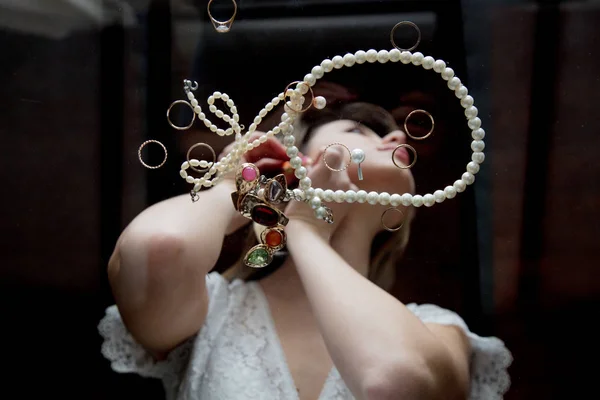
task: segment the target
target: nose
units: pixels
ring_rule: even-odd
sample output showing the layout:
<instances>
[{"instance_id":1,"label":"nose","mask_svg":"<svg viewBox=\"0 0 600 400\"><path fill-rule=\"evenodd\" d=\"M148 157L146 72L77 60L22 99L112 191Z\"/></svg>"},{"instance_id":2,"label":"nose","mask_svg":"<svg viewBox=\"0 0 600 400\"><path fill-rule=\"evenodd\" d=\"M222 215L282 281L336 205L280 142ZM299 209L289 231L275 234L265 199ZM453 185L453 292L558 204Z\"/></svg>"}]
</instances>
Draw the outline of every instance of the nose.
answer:
<instances>
[{"instance_id":1,"label":"nose","mask_svg":"<svg viewBox=\"0 0 600 400\"><path fill-rule=\"evenodd\" d=\"M397 144L402 144L406 143L406 135L402 130L398 129L397 129L390 132L385 136L383 138L383 143L386 144L392 143Z\"/></svg>"}]
</instances>

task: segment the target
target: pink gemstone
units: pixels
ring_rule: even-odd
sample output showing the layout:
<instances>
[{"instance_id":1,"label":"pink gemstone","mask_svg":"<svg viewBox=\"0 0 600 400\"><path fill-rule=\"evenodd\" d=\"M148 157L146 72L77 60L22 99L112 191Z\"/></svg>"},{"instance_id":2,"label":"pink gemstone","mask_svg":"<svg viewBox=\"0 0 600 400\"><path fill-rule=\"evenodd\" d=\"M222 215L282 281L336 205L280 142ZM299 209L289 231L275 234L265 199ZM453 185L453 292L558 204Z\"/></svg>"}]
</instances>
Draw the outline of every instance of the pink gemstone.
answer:
<instances>
[{"instance_id":1,"label":"pink gemstone","mask_svg":"<svg viewBox=\"0 0 600 400\"><path fill-rule=\"evenodd\" d=\"M245 181L250 182L256 179L257 175L256 171L254 168L250 167L245 167L242 172L242 176Z\"/></svg>"}]
</instances>

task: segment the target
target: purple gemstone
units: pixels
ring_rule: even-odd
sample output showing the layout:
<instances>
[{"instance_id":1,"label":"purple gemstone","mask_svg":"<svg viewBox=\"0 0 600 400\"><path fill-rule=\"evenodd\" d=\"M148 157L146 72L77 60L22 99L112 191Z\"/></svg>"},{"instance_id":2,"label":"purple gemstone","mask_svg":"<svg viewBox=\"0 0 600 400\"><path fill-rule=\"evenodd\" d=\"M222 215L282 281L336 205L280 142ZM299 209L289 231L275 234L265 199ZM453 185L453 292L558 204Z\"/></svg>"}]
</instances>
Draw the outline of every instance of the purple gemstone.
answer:
<instances>
[{"instance_id":1,"label":"purple gemstone","mask_svg":"<svg viewBox=\"0 0 600 400\"><path fill-rule=\"evenodd\" d=\"M280 197L284 194L284 190L282 185L278 182L273 180L270 184L269 189L269 200L270 202L274 202L280 199Z\"/></svg>"}]
</instances>

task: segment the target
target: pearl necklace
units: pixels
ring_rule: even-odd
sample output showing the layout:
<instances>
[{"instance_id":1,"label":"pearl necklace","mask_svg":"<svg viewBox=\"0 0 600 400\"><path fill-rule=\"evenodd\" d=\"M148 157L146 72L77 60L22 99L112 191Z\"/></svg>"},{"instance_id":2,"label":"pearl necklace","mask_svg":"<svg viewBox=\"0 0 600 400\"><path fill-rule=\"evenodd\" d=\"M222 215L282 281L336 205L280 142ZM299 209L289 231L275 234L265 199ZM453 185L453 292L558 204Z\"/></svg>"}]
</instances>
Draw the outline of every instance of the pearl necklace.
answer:
<instances>
[{"instance_id":1,"label":"pearl necklace","mask_svg":"<svg viewBox=\"0 0 600 400\"><path fill-rule=\"evenodd\" d=\"M341 203L352 202L397 206L401 205L419 207L424 205L428 207L454 197L475 182L475 177L485 159L484 151L485 145L483 140L485 136L473 97L468 94L468 90L454 72L443 60L436 60L419 52L401 51L397 49L376 51L372 49L367 51L360 50L355 53L323 60L320 64L314 67L294 89L290 89L274 98L261 109L246 133L242 135L242 128L239 124L239 116L233 100L225 93L215 92L208 99L209 111L230 125L227 130L219 129L206 117L194 96L193 91L198 88L189 81L185 81L184 87L191 105L198 118L212 131L221 136L235 134L235 141L231 152L215 163L202 162L209 170L200 178L193 178L185 172L191 163L199 165L197 160L183 162L180 174L187 182L194 184L193 192L198 192L202 186L209 187L217 183L223 175L233 170L239 165L242 155L266 142L270 137L282 133L287 155L290 157L290 164L299 180L299 189L293 190L295 199L308 202L316 211L317 218L324 214L320 201ZM388 62L417 65L437 73L447 82L447 87L454 92L463 108L473 140L471 143L472 157L460 179L442 189L422 195L409 193L397 194L347 190L349 191L314 188L300 157L293 133L293 124L300 113L294 110L301 107L305 99L304 95L326 74L334 70L361 64L377 62L383 64ZM249 138L267 114L288 97L280 124L249 144ZM326 99L320 96L312 99L312 105L319 109L326 107ZM215 100L220 100L226 104L231 112L231 116L226 114L215 106Z\"/></svg>"}]
</instances>

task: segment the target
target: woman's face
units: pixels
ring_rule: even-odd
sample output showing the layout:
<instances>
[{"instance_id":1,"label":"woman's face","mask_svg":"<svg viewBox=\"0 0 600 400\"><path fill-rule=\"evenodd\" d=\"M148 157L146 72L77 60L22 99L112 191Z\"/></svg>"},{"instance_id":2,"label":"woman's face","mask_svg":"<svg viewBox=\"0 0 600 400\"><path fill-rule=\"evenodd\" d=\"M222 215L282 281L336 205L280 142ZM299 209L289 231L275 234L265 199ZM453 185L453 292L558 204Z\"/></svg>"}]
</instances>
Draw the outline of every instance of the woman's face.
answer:
<instances>
[{"instance_id":1,"label":"woman's face","mask_svg":"<svg viewBox=\"0 0 600 400\"><path fill-rule=\"evenodd\" d=\"M317 162L322 162L322 160L315 160L319 152L332 143L340 143L348 147L351 151L355 149L362 149L366 156L364 161L361 165L364 180L360 181L358 177L358 166L352 162L346 171L352 181L361 190L402 194L408 192L413 193L415 188L414 179L409 169L400 169L392 162L392 153L397 146L406 142L406 135L397 127L382 137L366 126L351 120L337 120L320 126L314 129L308 142L303 151ZM397 164L402 166L410 164L412 155L404 148L400 148L394 155ZM350 157L347 150L343 149L345 154L344 165L348 162ZM332 168L344 168L339 165L331 165ZM324 158L327 159L327 151Z\"/></svg>"}]
</instances>

